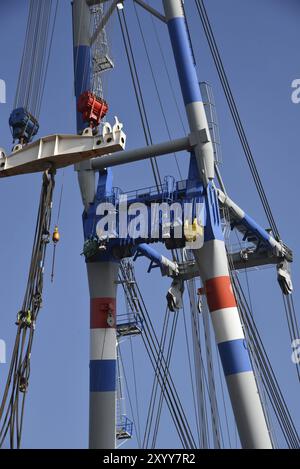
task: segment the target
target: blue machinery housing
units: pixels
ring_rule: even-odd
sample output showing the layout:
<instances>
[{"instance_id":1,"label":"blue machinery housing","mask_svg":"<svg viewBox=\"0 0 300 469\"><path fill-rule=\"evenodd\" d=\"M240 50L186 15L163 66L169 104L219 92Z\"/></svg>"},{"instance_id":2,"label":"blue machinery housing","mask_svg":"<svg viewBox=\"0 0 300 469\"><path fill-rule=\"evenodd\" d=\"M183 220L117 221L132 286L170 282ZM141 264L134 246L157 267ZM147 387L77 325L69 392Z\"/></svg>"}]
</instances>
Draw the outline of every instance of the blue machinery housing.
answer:
<instances>
[{"instance_id":1,"label":"blue machinery housing","mask_svg":"<svg viewBox=\"0 0 300 469\"><path fill-rule=\"evenodd\" d=\"M9 120L9 124L12 130L13 140L23 140L23 143L27 143L31 141L31 140L37 133L39 129L39 125L37 119L33 116L24 108L20 107L21 108L14 109L11 114Z\"/></svg>"},{"instance_id":2,"label":"blue machinery housing","mask_svg":"<svg viewBox=\"0 0 300 469\"><path fill-rule=\"evenodd\" d=\"M85 242L92 240L97 246L102 245L102 250L95 249L85 255L90 260L102 260L108 257L118 259L135 255L144 255L152 261L159 267L161 255L153 249L146 252L143 246L158 242L164 243L167 249L183 248L186 244L182 230L182 237L176 239L174 225L180 223L183 231L186 214L190 222L196 218L204 229L204 240L221 239L219 209L216 192L213 186L203 187L199 180L191 179L177 181L172 177L166 177L163 184L159 187L150 187L125 193L112 185L112 175L111 170L100 172L97 191L94 202L90 206L88 212L83 214L83 218ZM263 247L273 253L274 248L274 238L245 213L243 218L237 221L232 221L231 225L232 229L237 226L243 227L244 239L250 241L258 247ZM120 211L124 210L124 197L126 197L126 222L127 226L140 215L137 204L143 204L147 212L146 216L148 219L146 224L148 231L135 238L126 233L126 237L120 231ZM158 217L159 225L158 236L153 237L153 227L151 223L153 216L152 204L166 204L170 209L170 236L166 237L163 232L163 220L161 210ZM107 216L110 207L114 211L115 221L115 233L107 239L99 239L97 232L97 224L102 218ZM100 204L106 204L107 210L99 216L97 211ZM171 210L176 206L181 207L182 219L176 218L176 210ZM183 211L189 206L188 213ZM130 215L130 207L134 209Z\"/></svg>"}]
</instances>

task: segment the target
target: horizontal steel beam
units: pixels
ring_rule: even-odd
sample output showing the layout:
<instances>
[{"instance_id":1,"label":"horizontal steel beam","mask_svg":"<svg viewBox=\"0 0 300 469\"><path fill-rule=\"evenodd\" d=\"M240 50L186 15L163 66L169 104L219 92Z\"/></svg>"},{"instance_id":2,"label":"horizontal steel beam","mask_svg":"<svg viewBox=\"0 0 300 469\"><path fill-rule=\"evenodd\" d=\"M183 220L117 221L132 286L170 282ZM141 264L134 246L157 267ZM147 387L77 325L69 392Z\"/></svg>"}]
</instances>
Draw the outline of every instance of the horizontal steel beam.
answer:
<instances>
[{"instance_id":1,"label":"horizontal steel beam","mask_svg":"<svg viewBox=\"0 0 300 469\"><path fill-rule=\"evenodd\" d=\"M282 256L270 255L270 251L265 251L267 252L249 253L246 255L241 252L231 253L227 255L232 259L234 270L240 270L245 269L265 266L270 265L278 265L282 260Z\"/></svg>"},{"instance_id":2,"label":"horizontal steel beam","mask_svg":"<svg viewBox=\"0 0 300 469\"><path fill-rule=\"evenodd\" d=\"M247 252L247 256L245 252L237 252L228 254L233 264L233 270L241 270L269 265L277 265L282 261L282 257L270 253L270 251L263 251L261 252ZM189 261L178 264L179 274L179 278L183 280L189 280L196 277L199 277L200 275L198 267L195 261Z\"/></svg>"},{"instance_id":3,"label":"horizontal steel beam","mask_svg":"<svg viewBox=\"0 0 300 469\"><path fill-rule=\"evenodd\" d=\"M154 157L166 155L168 154L185 150L191 150L193 146L188 136L180 139L152 145L138 149L131 150L123 152L119 152L90 160L90 167L88 161L86 169L101 170L110 167L138 161Z\"/></svg>"},{"instance_id":4,"label":"horizontal steel beam","mask_svg":"<svg viewBox=\"0 0 300 469\"><path fill-rule=\"evenodd\" d=\"M16 145L14 151L7 157L1 150L0 155L0 177L6 177L29 173L40 172L50 168L58 169L73 164L81 162L94 157L120 151L125 148L126 137L122 130L122 124L117 123L112 127L107 123L103 135L95 137L91 135L92 130L88 128L85 135L55 135L47 136L27 145Z\"/></svg>"}]
</instances>

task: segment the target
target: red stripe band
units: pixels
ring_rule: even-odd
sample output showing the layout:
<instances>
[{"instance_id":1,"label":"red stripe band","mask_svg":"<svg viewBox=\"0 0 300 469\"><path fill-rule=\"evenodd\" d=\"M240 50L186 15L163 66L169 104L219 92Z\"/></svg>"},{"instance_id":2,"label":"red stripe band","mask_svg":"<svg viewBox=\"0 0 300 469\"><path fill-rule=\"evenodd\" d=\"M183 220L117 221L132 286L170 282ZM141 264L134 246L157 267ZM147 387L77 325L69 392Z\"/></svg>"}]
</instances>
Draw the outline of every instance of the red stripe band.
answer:
<instances>
[{"instance_id":1,"label":"red stripe band","mask_svg":"<svg viewBox=\"0 0 300 469\"><path fill-rule=\"evenodd\" d=\"M92 298L90 301L90 329L103 328L116 328L116 298L109 298L105 297L103 298Z\"/></svg>"},{"instance_id":2,"label":"red stripe band","mask_svg":"<svg viewBox=\"0 0 300 469\"><path fill-rule=\"evenodd\" d=\"M231 283L229 276L221 276L205 281L205 288L207 299L208 305L211 312L218 310L227 308L236 307L236 302Z\"/></svg>"}]
</instances>

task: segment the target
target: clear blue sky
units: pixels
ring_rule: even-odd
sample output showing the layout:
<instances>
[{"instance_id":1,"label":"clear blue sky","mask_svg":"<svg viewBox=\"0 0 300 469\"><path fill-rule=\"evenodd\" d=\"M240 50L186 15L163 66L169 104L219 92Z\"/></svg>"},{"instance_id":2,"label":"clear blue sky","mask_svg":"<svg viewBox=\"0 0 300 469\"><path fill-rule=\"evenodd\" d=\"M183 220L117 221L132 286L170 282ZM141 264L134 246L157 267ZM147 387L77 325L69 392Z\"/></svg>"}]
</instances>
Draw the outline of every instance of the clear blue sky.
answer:
<instances>
[{"instance_id":1,"label":"clear blue sky","mask_svg":"<svg viewBox=\"0 0 300 469\"><path fill-rule=\"evenodd\" d=\"M300 303L298 288L300 276L298 230L299 194L299 128L300 106L291 102L291 81L300 77L299 44L300 4L295 0L209 0L207 8L224 63L279 230L284 240L294 251L293 276L296 310ZM84 261L80 254L82 249L81 202L76 175L71 167L66 172L60 228L62 238L57 250L55 283L50 285L50 247L45 278L44 305L38 322L32 358L32 372L24 426L23 447L78 448L87 446L88 436L89 297ZM6 340L9 359L16 330L14 321L23 299L36 218L41 175L29 175L10 179L1 179L0 190L2 228L0 232L1 261L0 272L0 339ZM186 1L200 80L206 80L213 85L220 124L223 159L221 170L231 197L260 223L268 227L228 111L207 45L192 0ZM275 268L248 273L254 315L271 360L298 428L300 419L296 374L290 358L291 352L280 289L277 284ZM73 82L71 8L69 0L60 0L57 23L40 122L40 136L55 133L75 133L75 104L73 96ZM0 104L0 145L9 151L12 141L7 120L12 109L25 33L28 1L2 0L0 7L0 77L7 83L7 104ZM109 30L112 38L111 51L116 70L105 77L105 96L110 105L110 120L116 114L124 124L128 148L145 145L116 17ZM167 137L130 1L127 7L131 33L135 36L134 46L154 141L164 141ZM139 259L136 266L140 285L159 334L165 309L165 296L169 283L155 271L150 275L146 273L147 263ZM152 45L150 53L173 138L180 137L183 133L155 43L151 21L147 15L141 12L147 43ZM114 169L115 185L125 190L153 185L149 162L140 162L131 166ZM192 421L193 417L186 367L185 341L181 318L173 363L175 379ZM153 371L145 366L147 359L140 339L136 338L133 343L138 380L141 416L145 415ZM165 26L158 24L158 29L184 117L184 112ZM172 447L179 444L165 412L159 440L160 447ZM172 174L179 179L172 156L161 159L159 166L162 175ZM6 377L9 365L0 365L0 391ZM179 155L182 174L186 175L188 157ZM60 187L61 174L57 175L56 203ZM160 9L160 1L152 0L152 4ZM135 438L126 447L137 445ZM57 213L57 202L54 207L54 220Z\"/></svg>"}]
</instances>

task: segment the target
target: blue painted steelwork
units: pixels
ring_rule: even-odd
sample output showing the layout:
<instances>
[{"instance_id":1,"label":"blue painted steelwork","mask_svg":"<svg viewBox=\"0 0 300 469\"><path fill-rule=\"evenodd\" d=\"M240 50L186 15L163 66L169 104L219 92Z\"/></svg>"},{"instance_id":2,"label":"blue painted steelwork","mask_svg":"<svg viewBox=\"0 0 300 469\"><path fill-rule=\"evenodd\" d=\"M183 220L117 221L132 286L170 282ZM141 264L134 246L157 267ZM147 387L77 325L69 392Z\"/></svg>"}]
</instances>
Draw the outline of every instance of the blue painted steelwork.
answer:
<instances>
[{"instance_id":1,"label":"blue painted steelwork","mask_svg":"<svg viewBox=\"0 0 300 469\"><path fill-rule=\"evenodd\" d=\"M90 360L90 392L106 392L115 391L116 387L116 360Z\"/></svg>"},{"instance_id":2,"label":"blue painted steelwork","mask_svg":"<svg viewBox=\"0 0 300 469\"><path fill-rule=\"evenodd\" d=\"M220 355L225 376L250 371L252 371L252 366L250 361L249 354L247 348L245 339L239 339L223 342L218 344L218 348Z\"/></svg>"},{"instance_id":3,"label":"blue painted steelwork","mask_svg":"<svg viewBox=\"0 0 300 469\"><path fill-rule=\"evenodd\" d=\"M216 190L212 183L209 183L205 190L206 194L205 200L206 214L206 221L204 230L204 240L209 241L215 239L220 240L224 240L223 235L221 223L220 211L218 199Z\"/></svg>"},{"instance_id":4,"label":"blue painted steelwork","mask_svg":"<svg viewBox=\"0 0 300 469\"><path fill-rule=\"evenodd\" d=\"M177 265L161 254L149 245L145 243L142 243L137 246L137 248L134 260L140 255L147 257L151 261L148 270L148 274L153 268L160 267L162 275L168 275L172 273L177 275L178 271Z\"/></svg>"},{"instance_id":5,"label":"blue painted steelwork","mask_svg":"<svg viewBox=\"0 0 300 469\"><path fill-rule=\"evenodd\" d=\"M74 68L75 84L74 82L76 102L79 97L84 91L89 91L91 87L91 47L84 45L74 46ZM83 121L82 114L76 110L77 128L77 132L80 133L88 125Z\"/></svg>"},{"instance_id":6,"label":"blue painted steelwork","mask_svg":"<svg viewBox=\"0 0 300 469\"><path fill-rule=\"evenodd\" d=\"M186 214L186 204L190 204L191 211L188 215L191 221L199 215L199 206L203 207L201 224L205 226L206 220L206 213L204 205L204 199L201 185L197 185L195 181L182 180L170 185L170 181L168 178L159 188L155 187L151 187L137 191L123 193L118 189L112 187L111 171L106 171L101 173L99 180L96 196L87 213L84 213L83 218L85 240L97 238L97 226L101 219L105 217L107 213L99 215L99 208L100 204L107 204L107 208L111 210L115 215L115 236L105 240L101 240L106 247L106 251L99 252L98 256L93 257L93 261L106 258L113 252L115 247L127 248L126 255L134 255L136 250L135 247L142 243L148 244L158 242L164 242L167 246L173 243L178 247L183 247L185 244L183 233L181 239L176 239L174 235L176 228L171 226L176 222L183 228ZM127 210L138 206L135 204L143 204L147 219L147 232L143 233L138 238L133 238L126 231L125 236L121 237L120 228L121 217L120 213L125 211L125 215L122 216L122 220L128 226L134 221L138 214L131 215ZM153 233L153 228L152 224L153 216L153 204L163 204L170 209L170 238L166 238L163 231L163 223L162 212L160 211L158 216L159 228L154 238ZM181 218L177 220L177 210L181 214ZM126 205L124 202L124 197L126 197ZM158 257L156 260L159 263Z\"/></svg>"},{"instance_id":7,"label":"blue painted steelwork","mask_svg":"<svg viewBox=\"0 0 300 469\"><path fill-rule=\"evenodd\" d=\"M245 227L252 236L256 236L258 240L259 240L268 247L273 249L276 242L272 236L265 230L252 218L248 215L246 213L244 217L239 223Z\"/></svg>"},{"instance_id":8,"label":"blue painted steelwork","mask_svg":"<svg viewBox=\"0 0 300 469\"><path fill-rule=\"evenodd\" d=\"M200 180L199 176L199 172L196 159L195 154L196 153L192 152L191 153L189 164L188 177L186 187L187 195L192 197L194 195L200 194L204 193L203 183Z\"/></svg>"},{"instance_id":9,"label":"blue painted steelwork","mask_svg":"<svg viewBox=\"0 0 300 469\"><path fill-rule=\"evenodd\" d=\"M135 259L140 255L147 257L151 262L148 271L149 273L152 268L159 267L162 269L164 268L163 260L163 256L157 251L145 243L141 243L137 248Z\"/></svg>"},{"instance_id":10,"label":"blue painted steelwork","mask_svg":"<svg viewBox=\"0 0 300 469\"><path fill-rule=\"evenodd\" d=\"M13 140L23 141L23 143L29 143L32 139L37 133L39 129L39 124L36 118L29 113L25 108L21 107L21 108L14 109L10 115L9 120L9 124L12 129Z\"/></svg>"},{"instance_id":11,"label":"blue painted steelwork","mask_svg":"<svg viewBox=\"0 0 300 469\"><path fill-rule=\"evenodd\" d=\"M182 16L168 21L168 27L174 53L177 69L185 105L195 102L202 102L201 92L200 91L198 78L194 64L188 36L187 33L185 20Z\"/></svg>"},{"instance_id":12,"label":"blue painted steelwork","mask_svg":"<svg viewBox=\"0 0 300 469\"><path fill-rule=\"evenodd\" d=\"M292 262L293 258L291 250L280 241L276 240L271 234L270 231L263 228L251 217L231 199L219 189L217 189L218 197L222 205L228 209L229 216L232 229L237 228L244 236L243 241L247 240L255 244L258 250L261 248L269 250L275 255L285 258L290 262Z\"/></svg>"},{"instance_id":13,"label":"blue painted steelwork","mask_svg":"<svg viewBox=\"0 0 300 469\"><path fill-rule=\"evenodd\" d=\"M171 186L167 181L158 188L154 186L124 193L118 188L114 188L111 169L100 172L96 196L88 211L83 214L83 220L85 240L99 240L97 233L97 224L105 215L97 215L98 204L106 203L111 205L111 210L115 212L116 219L115 236L105 241L106 251L102 251L92 261L114 259L111 255L115 247L132 249L126 251L127 255L134 255L139 244L145 245L161 241L167 245L172 245L174 230L170 230L170 240L163 237L161 212L159 220L159 236L153 237L151 222L151 204L166 204L172 208L181 207L182 215L181 226L184 227L184 212L185 204L192 204L191 219L197 218L199 204L204 204L201 223L204 228L204 241L206 242L214 239L223 240L219 203L215 186L210 182L205 189L197 176L197 166L194 155L191 154L189 175L189 179L175 182ZM144 204L147 210L147 221L148 231L139 237L134 239L128 235L122 237L120 231L120 207L127 210L126 226L136 218L137 214L129 215L128 210L135 204ZM235 222L244 226L247 230L247 237L256 237L268 250L273 251L276 241L249 216L245 215L243 219ZM155 250L147 256L158 265L161 265L159 257L155 258ZM186 244L182 234L182 239L175 241L180 248ZM170 210L170 224L174 222L176 212ZM124 197L126 197L126 207L124 203ZM123 215L122 221L126 220Z\"/></svg>"}]
</instances>

